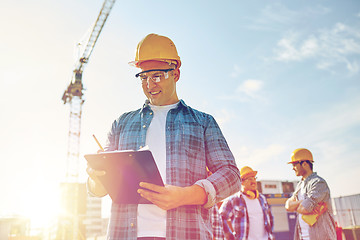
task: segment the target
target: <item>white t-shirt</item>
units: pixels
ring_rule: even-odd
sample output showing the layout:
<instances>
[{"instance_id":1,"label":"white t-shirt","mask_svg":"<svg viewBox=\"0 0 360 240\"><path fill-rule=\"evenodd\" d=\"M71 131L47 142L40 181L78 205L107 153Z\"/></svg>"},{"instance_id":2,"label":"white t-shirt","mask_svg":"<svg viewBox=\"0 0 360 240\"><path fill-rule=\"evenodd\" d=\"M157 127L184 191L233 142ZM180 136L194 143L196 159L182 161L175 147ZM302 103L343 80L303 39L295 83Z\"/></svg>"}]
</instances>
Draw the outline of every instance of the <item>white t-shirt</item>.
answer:
<instances>
[{"instance_id":1,"label":"white t-shirt","mask_svg":"<svg viewBox=\"0 0 360 240\"><path fill-rule=\"evenodd\" d=\"M300 226L302 239L306 240L310 240L309 230L310 226L302 219L302 214L298 214L299 220L299 224ZM305 198L305 194L304 181L300 184L302 184L300 187L300 191L299 191L297 196L299 201L304 199Z\"/></svg>"},{"instance_id":2,"label":"white t-shirt","mask_svg":"<svg viewBox=\"0 0 360 240\"><path fill-rule=\"evenodd\" d=\"M246 203L249 219L249 235L248 239L251 240L267 240L268 238L268 234L265 230L265 226L263 213L262 208L258 199L251 199L244 195L244 199Z\"/></svg>"},{"instance_id":3,"label":"white t-shirt","mask_svg":"<svg viewBox=\"0 0 360 240\"><path fill-rule=\"evenodd\" d=\"M147 131L146 140L146 144L149 148L152 153L164 183L166 183L166 135L165 137L166 120L167 114L169 110L176 107L178 103L177 104L162 106L156 106L149 104L154 114L153 118L149 127ZM166 211L160 208L153 204L139 204L138 207L137 224L138 222L138 230L137 237L147 237L151 236L160 237L166 237Z\"/></svg>"}]
</instances>

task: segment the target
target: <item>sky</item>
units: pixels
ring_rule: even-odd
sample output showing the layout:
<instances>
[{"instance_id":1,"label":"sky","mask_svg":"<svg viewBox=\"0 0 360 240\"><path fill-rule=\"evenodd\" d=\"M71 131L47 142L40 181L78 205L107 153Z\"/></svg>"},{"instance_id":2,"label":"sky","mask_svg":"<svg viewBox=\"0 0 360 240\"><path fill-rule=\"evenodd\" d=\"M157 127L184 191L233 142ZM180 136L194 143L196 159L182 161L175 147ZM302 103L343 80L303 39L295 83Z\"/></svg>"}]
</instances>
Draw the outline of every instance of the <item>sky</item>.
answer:
<instances>
[{"instance_id":1,"label":"sky","mask_svg":"<svg viewBox=\"0 0 360 240\"><path fill-rule=\"evenodd\" d=\"M356 0L329 0L295 1L276 0L242 1L235 0L157 1L138 0L134 1L116 1L83 74L85 90L82 119L80 149L80 181L86 181L84 154L97 152L97 146L93 138L94 133L103 145L112 122L121 114L141 107L145 100L138 80L133 76L139 70L127 64L134 59L136 44L149 33L156 33L170 37L175 43L182 62L180 80L177 85L178 96L190 106L213 115L219 124L240 168L247 165L258 171L258 180L299 181L288 162L294 149L304 147L311 150L315 160L314 171L327 180L333 198L360 193L358 178L360 170L360 2ZM61 98L70 81L78 55L76 44L84 38L99 14L103 1L85 0L47 1L43 0L21 1L3 0L0 9L0 85L1 89L0 146L0 180L1 188L0 215L15 214L43 217L54 212L59 198L58 185L65 180L70 109L68 105L64 105Z\"/></svg>"}]
</instances>

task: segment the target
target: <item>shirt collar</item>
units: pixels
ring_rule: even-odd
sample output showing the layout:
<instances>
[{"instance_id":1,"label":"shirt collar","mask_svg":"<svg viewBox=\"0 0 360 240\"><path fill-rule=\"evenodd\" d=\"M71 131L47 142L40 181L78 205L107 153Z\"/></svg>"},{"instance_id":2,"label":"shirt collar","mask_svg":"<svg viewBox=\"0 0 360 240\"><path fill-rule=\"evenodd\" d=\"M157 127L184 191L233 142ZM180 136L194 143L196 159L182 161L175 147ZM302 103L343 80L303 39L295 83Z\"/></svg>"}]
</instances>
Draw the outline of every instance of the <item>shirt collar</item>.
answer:
<instances>
[{"instance_id":1,"label":"shirt collar","mask_svg":"<svg viewBox=\"0 0 360 240\"><path fill-rule=\"evenodd\" d=\"M140 115L143 111L147 110L151 110L149 105L150 103L151 102L147 99L146 99L144 104L140 111ZM180 99L179 103L175 109L178 108L188 108L188 107L182 99Z\"/></svg>"},{"instance_id":2,"label":"shirt collar","mask_svg":"<svg viewBox=\"0 0 360 240\"><path fill-rule=\"evenodd\" d=\"M314 172L307 177L308 178L301 180L304 182L306 182L317 176L317 172Z\"/></svg>"}]
</instances>

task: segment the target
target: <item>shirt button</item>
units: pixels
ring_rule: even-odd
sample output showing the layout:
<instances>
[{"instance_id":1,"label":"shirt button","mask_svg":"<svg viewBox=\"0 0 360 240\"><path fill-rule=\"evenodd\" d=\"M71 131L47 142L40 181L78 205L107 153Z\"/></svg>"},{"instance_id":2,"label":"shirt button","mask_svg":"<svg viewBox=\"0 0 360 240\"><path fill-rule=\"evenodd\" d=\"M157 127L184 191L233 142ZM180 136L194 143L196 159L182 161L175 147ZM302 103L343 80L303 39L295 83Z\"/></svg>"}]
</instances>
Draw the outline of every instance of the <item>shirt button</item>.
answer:
<instances>
[{"instance_id":1,"label":"shirt button","mask_svg":"<svg viewBox=\"0 0 360 240\"><path fill-rule=\"evenodd\" d=\"M139 149L143 148L143 146L140 146Z\"/></svg>"},{"instance_id":2,"label":"shirt button","mask_svg":"<svg viewBox=\"0 0 360 240\"><path fill-rule=\"evenodd\" d=\"M133 227L134 227L134 223L131 223L130 226Z\"/></svg>"},{"instance_id":3,"label":"shirt button","mask_svg":"<svg viewBox=\"0 0 360 240\"><path fill-rule=\"evenodd\" d=\"M150 116L151 115L154 113L150 112Z\"/></svg>"},{"instance_id":4,"label":"shirt button","mask_svg":"<svg viewBox=\"0 0 360 240\"><path fill-rule=\"evenodd\" d=\"M143 128L146 128L146 125L143 125Z\"/></svg>"}]
</instances>

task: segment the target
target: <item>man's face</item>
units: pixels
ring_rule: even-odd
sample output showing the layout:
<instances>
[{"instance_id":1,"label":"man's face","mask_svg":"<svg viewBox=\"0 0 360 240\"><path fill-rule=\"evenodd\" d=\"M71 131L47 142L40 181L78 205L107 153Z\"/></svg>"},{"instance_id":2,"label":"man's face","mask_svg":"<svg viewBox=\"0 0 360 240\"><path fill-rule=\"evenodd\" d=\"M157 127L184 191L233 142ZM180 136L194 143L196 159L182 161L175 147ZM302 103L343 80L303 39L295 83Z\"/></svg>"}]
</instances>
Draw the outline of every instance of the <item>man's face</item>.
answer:
<instances>
[{"instance_id":1,"label":"man's face","mask_svg":"<svg viewBox=\"0 0 360 240\"><path fill-rule=\"evenodd\" d=\"M292 163L293 169L297 177L298 176L303 176L306 172L304 168L300 162L295 162L297 163Z\"/></svg>"},{"instance_id":2,"label":"man's face","mask_svg":"<svg viewBox=\"0 0 360 240\"><path fill-rule=\"evenodd\" d=\"M168 63L164 62L156 61L147 61L140 64L141 71L149 71L143 74L141 75L145 78L149 76L152 77L161 76L161 82L156 82L149 78L147 78L147 81L143 81L142 86L144 94L146 95L152 105L162 106L165 105L169 105L174 104L179 101L176 91L176 83L179 78L179 71L178 69L167 72L167 78L164 77L164 72L160 71L150 71L148 70L158 69L162 69L166 70L171 68Z\"/></svg>"},{"instance_id":3,"label":"man's face","mask_svg":"<svg viewBox=\"0 0 360 240\"><path fill-rule=\"evenodd\" d=\"M253 177L249 177L243 180L242 181L243 190L246 191L256 191L257 189L257 183L256 178L254 175Z\"/></svg>"}]
</instances>

